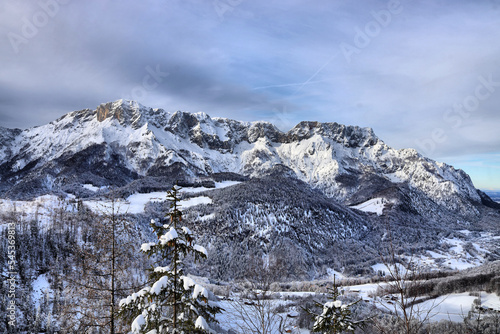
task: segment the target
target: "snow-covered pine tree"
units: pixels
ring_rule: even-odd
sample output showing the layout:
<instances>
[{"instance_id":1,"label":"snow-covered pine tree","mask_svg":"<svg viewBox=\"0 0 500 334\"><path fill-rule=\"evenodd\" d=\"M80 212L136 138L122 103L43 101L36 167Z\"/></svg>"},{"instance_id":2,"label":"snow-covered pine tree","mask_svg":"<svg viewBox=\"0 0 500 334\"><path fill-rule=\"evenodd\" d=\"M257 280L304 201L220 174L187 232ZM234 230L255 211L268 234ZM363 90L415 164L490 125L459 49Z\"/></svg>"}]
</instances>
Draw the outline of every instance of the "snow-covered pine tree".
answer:
<instances>
[{"instance_id":1,"label":"snow-covered pine tree","mask_svg":"<svg viewBox=\"0 0 500 334\"><path fill-rule=\"evenodd\" d=\"M350 304L343 304L341 300L339 300L340 293L334 277L334 283L333 287L330 291L329 301L324 304L317 303L317 306L322 308L322 314L317 314L309 310L307 310L314 318L315 322L312 331L315 332L320 332L324 334L335 334L345 332L349 332L354 333L355 328L360 326L361 322L357 322L352 320L350 307L360 301L360 300Z\"/></svg>"},{"instance_id":2,"label":"snow-covered pine tree","mask_svg":"<svg viewBox=\"0 0 500 334\"><path fill-rule=\"evenodd\" d=\"M145 243L141 247L141 251L154 258L159 266L151 268L149 276L152 286L148 286L120 301L120 311L121 315L132 321L131 328L133 333L161 334L166 333L213 333L208 323L218 323L214 316L222 310L216 303L209 300L209 291L185 275L183 269L185 257L190 253L196 262L208 255L204 247L195 244L193 235L189 228L178 226L182 219L182 213L179 207L179 187L174 185L168 193L167 199L171 202L169 212L166 216L171 221L167 224L160 224L152 219L151 225L158 237L158 242Z\"/></svg>"}]
</instances>

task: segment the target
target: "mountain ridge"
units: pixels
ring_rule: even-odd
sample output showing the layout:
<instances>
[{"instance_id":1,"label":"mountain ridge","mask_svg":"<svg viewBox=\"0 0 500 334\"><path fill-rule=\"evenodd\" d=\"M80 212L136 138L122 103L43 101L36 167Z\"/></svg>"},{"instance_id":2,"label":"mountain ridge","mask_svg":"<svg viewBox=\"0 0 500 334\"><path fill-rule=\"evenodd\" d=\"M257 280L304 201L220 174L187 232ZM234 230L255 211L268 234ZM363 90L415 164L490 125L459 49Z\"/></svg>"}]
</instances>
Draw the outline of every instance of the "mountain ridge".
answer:
<instances>
[{"instance_id":1,"label":"mountain ridge","mask_svg":"<svg viewBox=\"0 0 500 334\"><path fill-rule=\"evenodd\" d=\"M6 179L5 167L13 173L23 170L30 163L39 167L42 163L57 159L64 153L75 153L93 144L119 147L107 149L124 156L128 169L145 176L152 167L160 168L179 162L190 168L188 176L193 177L219 172L234 172L249 176L257 176L279 164L287 166L301 179L322 190L329 196L347 200L355 191L348 181L356 183L356 175L370 172L381 175L393 183L408 182L448 207L456 207L446 199L447 195L457 195L479 203L481 199L467 174L450 166L423 157L413 149L393 150L377 137L372 129L338 124L303 121L287 132L282 132L269 122L242 122L224 118L212 118L205 113L171 112L145 107L136 102L120 100L99 105L95 110L86 109L69 113L46 125L23 130L2 131L0 150L3 160L17 160L10 168L2 164L2 181Z\"/></svg>"}]
</instances>

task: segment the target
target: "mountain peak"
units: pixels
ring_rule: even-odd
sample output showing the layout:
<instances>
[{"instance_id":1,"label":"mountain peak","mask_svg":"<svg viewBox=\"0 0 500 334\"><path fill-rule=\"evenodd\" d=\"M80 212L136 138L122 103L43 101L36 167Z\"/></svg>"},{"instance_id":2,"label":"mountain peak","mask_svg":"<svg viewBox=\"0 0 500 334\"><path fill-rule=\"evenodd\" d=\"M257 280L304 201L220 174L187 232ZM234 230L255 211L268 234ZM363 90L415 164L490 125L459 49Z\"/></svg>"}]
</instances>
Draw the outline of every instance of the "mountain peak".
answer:
<instances>
[{"instance_id":1,"label":"mountain peak","mask_svg":"<svg viewBox=\"0 0 500 334\"><path fill-rule=\"evenodd\" d=\"M367 127L363 128L356 126L348 126L333 122L322 123L315 121L302 121L293 128L288 133L292 140L301 140L309 138L316 134L328 137L348 147L365 147L372 146L381 141L375 134L372 128Z\"/></svg>"},{"instance_id":2,"label":"mountain peak","mask_svg":"<svg viewBox=\"0 0 500 334\"><path fill-rule=\"evenodd\" d=\"M133 101L118 100L114 102L110 102L99 105L96 109L96 116L98 121L101 122L109 118L115 119L119 121L122 125L128 124L137 125L141 117L141 110L148 109L137 102Z\"/></svg>"}]
</instances>

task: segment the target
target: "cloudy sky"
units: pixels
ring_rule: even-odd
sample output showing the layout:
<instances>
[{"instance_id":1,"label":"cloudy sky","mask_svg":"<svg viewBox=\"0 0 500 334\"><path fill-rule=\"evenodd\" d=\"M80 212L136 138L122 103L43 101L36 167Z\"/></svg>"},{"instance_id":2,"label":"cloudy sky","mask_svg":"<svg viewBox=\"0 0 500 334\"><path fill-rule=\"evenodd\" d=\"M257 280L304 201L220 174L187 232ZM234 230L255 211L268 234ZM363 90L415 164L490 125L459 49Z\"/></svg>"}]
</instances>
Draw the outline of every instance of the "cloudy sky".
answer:
<instances>
[{"instance_id":1,"label":"cloudy sky","mask_svg":"<svg viewBox=\"0 0 500 334\"><path fill-rule=\"evenodd\" d=\"M24 128L44 124L70 111L96 107L101 103L123 98L137 100L144 105L169 110L204 111L210 115L247 121L268 119L285 132L302 120L314 120L370 127L389 145L396 148L412 147L427 156L463 169L470 174L476 186L483 189L500 189L500 0L453 1L437 0L356 0L142 0L44 0L32 1L2 0L0 7L0 126Z\"/></svg>"}]
</instances>

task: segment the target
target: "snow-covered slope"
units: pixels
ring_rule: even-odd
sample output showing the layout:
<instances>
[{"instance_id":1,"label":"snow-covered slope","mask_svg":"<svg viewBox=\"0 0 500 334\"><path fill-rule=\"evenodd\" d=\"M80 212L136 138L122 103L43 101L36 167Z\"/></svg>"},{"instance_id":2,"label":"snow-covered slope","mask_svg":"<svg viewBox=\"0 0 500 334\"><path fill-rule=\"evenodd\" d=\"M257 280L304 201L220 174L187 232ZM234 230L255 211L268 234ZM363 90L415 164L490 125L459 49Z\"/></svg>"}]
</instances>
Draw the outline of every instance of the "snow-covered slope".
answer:
<instances>
[{"instance_id":1,"label":"snow-covered slope","mask_svg":"<svg viewBox=\"0 0 500 334\"><path fill-rule=\"evenodd\" d=\"M89 168L78 168L87 178L86 182L101 186L114 182L120 185L144 176L180 176L193 179L221 172L231 172L253 177L265 175L278 166L292 175L340 201L351 202L355 199L368 200L372 194L365 192L366 180L373 176L385 180L389 184L404 184L423 193L433 201L449 209L472 215L477 214L471 203L482 201L468 175L448 165L425 158L412 149L395 150L389 147L375 135L372 129L334 123L302 122L285 134L268 122L243 122L222 118L212 118L205 113L169 112L145 107L136 102L121 100L100 105L94 110L85 110L72 112L49 124L24 130L0 129L0 154L2 158L0 167L1 189L13 190L28 179L37 188L47 191L59 186L83 181L71 174L74 170L68 163L88 164ZM106 169L119 163L123 175L115 175ZM4 192L4 196L16 196L20 191Z\"/></svg>"}]
</instances>

